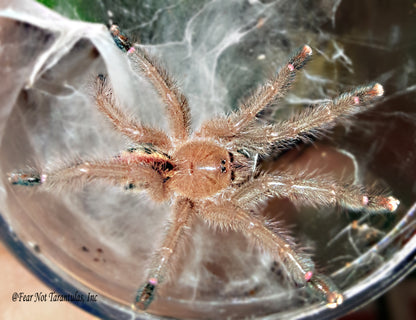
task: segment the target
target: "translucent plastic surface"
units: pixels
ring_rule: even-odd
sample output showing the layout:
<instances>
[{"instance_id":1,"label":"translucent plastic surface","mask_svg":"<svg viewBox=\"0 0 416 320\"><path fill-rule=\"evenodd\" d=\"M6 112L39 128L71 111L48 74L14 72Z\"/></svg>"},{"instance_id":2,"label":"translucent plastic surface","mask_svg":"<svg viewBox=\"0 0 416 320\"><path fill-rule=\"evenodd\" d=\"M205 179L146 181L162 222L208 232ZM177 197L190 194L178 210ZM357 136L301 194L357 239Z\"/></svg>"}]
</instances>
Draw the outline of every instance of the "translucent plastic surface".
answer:
<instances>
[{"instance_id":1,"label":"translucent plastic surface","mask_svg":"<svg viewBox=\"0 0 416 320\"><path fill-rule=\"evenodd\" d=\"M279 218L287 225L292 225L293 234L299 242L312 249L315 260L324 274L331 276L345 295L345 303L335 310L329 309L304 288L293 288L283 281L278 267L264 254L248 247L244 236L237 234L214 231L198 222L192 232L192 242L182 260L175 279L162 290L147 314L132 312L130 305L143 278L147 260L162 235L170 205L154 205L146 195L126 193L118 188L95 184L76 192L43 192L9 185L6 174L17 169L50 167L58 163L70 163L80 158L112 156L128 147L130 143L114 132L102 116L95 109L90 96L92 79L99 73L107 73L112 80L115 92L129 111L146 123L165 128L164 109L153 89L141 76L133 74L125 58L114 44L105 25L69 20L31 1L0 2L0 76L2 83L0 90L0 173L1 232L4 240L23 261L47 283L61 293L94 292L100 294L97 303L74 302L100 317L123 319L168 316L182 318L203 318L255 316L284 319L317 317L321 319L336 317L375 298L410 271L415 262L416 138L416 96L415 43L416 11L411 1L366 1L222 1L141 1L137 8L124 3L96 1L109 20L119 23L124 30L140 36L141 42L164 61L166 67L179 82L191 105L194 129L204 120L231 109L280 65L293 49L307 42L314 50L314 58L299 78L296 87L282 104L278 117L284 118L308 105L335 95L346 88L376 81L385 86L385 95L373 109L338 127L321 142L313 146L300 146L298 150L269 161L266 165L330 172L342 179L389 188L402 203L396 213L380 215L352 213L340 208L328 209L295 208L286 200L273 200L265 210L266 215Z\"/></svg>"}]
</instances>

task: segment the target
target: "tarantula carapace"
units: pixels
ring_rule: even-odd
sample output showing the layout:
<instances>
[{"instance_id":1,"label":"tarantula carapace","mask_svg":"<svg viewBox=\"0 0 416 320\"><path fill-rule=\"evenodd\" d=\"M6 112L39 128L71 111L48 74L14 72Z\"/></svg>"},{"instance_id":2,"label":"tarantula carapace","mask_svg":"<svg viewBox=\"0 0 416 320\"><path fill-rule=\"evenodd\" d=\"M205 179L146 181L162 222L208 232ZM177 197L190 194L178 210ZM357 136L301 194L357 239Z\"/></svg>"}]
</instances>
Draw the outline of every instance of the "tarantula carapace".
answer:
<instances>
[{"instance_id":1,"label":"tarantula carapace","mask_svg":"<svg viewBox=\"0 0 416 320\"><path fill-rule=\"evenodd\" d=\"M110 159L82 161L73 165L49 171L37 172L17 171L9 174L9 181L14 184L30 186L39 185L47 190L52 190L70 185L80 186L95 180L103 180L114 185L122 185L125 189L144 190L156 202L171 200L172 204L171 218L164 239L151 259L144 283L138 291L134 304L138 309L146 309L154 298L156 290L162 285L172 271L180 244L189 236L187 231L196 219L201 219L211 226L243 233L251 243L260 248L284 267L289 277L296 285L309 287L322 296L328 307L335 307L342 303L343 297L329 278L315 271L314 264L310 257L299 249L289 237L270 228L268 223L257 214L260 205L272 197L285 197L299 205L333 206L338 205L354 210L363 210L376 212L395 211L399 203L394 197L366 190L365 186L341 183L327 176L314 176L290 171L266 173L260 171L257 161L258 157L267 157L275 148L289 148L298 142L310 142L312 137L318 137L339 121L365 110L369 102L384 93L380 83L357 88L341 95L331 101L308 109L287 120L271 123L259 121L259 114L272 107L287 93L293 82L296 74L310 58L312 51L308 45L301 47L275 75L259 88L234 112L204 122L199 130L191 132L188 102L164 69L141 46L132 44L115 24L110 30L117 45L126 55L135 71L146 77L156 90L166 107L170 129L170 135L158 129L144 125L126 114L120 106L113 94L111 85L104 75L99 75L96 80L94 98L98 110L107 117L115 129L130 139L135 146Z\"/></svg>"}]
</instances>

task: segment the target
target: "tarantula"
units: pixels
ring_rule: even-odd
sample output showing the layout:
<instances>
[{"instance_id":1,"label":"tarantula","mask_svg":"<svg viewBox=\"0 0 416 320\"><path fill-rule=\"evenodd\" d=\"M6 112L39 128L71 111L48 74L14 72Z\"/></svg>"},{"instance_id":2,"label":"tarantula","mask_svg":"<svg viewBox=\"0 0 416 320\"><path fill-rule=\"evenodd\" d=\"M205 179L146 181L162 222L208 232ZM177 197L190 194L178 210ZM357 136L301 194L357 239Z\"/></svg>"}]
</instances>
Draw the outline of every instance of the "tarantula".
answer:
<instances>
[{"instance_id":1,"label":"tarantula","mask_svg":"<svg viewBox=\"0 0 416 320\"><path fill-rule=\"evenodd\" d=\"M191 132L188 101L165 71L148 52L138 45L132 44L117 26L113 25L110 30L116 44L126 55L135 71L147 78L157 91L166 107L170 128L170 135L161 130L144 125L126 114L119 105L113 94L111 85L104 75L99 75L96 80L94 98L98 110L107 117L115 129L134 142L135 146L110 159L79 162L73 165L49 171L39 172L17 171L9 174L9 181L13 184L29 186L40 185L47 190L73 185L81 186L95 180L104 180L110 184L122 186L126 189L144 191L156 202L172 200L171 221L162 242L149 263L149 269L143 285L139 288L133 307L145 310L154 298L156 291L172 271L178 247L188 235L188 230L198 217L211 226L243 233L251 243L263 250L284 267L295 284L301 286L308 286L322 296L328 307L333 308L342 303L344 297L329 278L315 271L314 264L310 257L299 249L290 238L271 229L266 222L255 213L259 211L259 206L272 197L284 197L299 205L333 206L340 205L352 210L363 210L375 212L395 211L400 202L395 197L366 190L364 186L340 183L326 176L313 177L307 174L286 171L267 173L260 171L257 158L268 156L274 148L291 148L295 143L310 142L312 137L319 137L338 122L365 110L369 102L383 94L383 87L378 83L357 88L342 94L331 101L308 109L287 120L269 124L259 120L260 113L272 107L286 94L294 81L296 73L302 69L311 56L312 50L307 44L300 48L276 74L242 103L237 111L204 122L199 130Z\"/></svg>"}]
</instances>

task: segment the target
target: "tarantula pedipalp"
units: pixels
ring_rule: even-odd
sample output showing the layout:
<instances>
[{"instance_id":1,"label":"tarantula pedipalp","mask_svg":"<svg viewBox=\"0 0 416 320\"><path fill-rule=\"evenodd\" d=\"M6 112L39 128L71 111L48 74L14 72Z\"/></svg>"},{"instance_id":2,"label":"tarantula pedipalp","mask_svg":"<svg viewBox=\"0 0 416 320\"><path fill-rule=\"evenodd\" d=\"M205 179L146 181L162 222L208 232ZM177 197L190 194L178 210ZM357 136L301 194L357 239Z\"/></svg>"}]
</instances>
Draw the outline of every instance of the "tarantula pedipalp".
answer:
<instances>
[{"instance_id":1,"label":"tarantula pedipalp","mask_svg":"<svg viewBox=\"0 0 416 320\"><path fill-rule=\"evenodd\" d=\"M308 286L321 295L329 307L335 307L342 303L343 297L329 278L316 272L313 261L295 245L290 238L273 230L261 219L253 214L269 197L287 197L296 204L321 206L340 205L355 210L363 209L374 212L395 211L399 203L394 197L368 191L364 186L341 184L327 176L312 177L303 173L285 172L262 173L257 165L257 156L266 157L275 146L288 148L296 141L310 141L310 136L318 136L337 122L364 110L368 102L383 94L383 88L379 83L354 89L325 104L314 107L288 120L268 125L258 121L258 114L274 105L289 89L297 73L311 57L312 49L306 45L299 49L278 72L245 101L238 110L227 115L204 122L199 130L192 134L190 126L190 112L187 100L163 68L141 47L133 44L122 34L117 26L111 26L111 33L118 47L125 52L134 69L148 79L156 89L165 105L169 118L171 136L161 130L144 125L126 114L119 106L106 77L101 75L96 78L94 98L97 108L113 124L114 128L134 142L135 146L110 159L85 161L55 170L40 172L29 172L17 171L9 174L9 181L15 185L38 186L47 190L72 186L80 187L89 182L100 180L132 190L146 191L151 198L158 202L172 200L171 222L162 242L149 263L149 270L143 285L139 288L134 304L138 309L146 309L154 298L156 292L172 271L179 245L188 237L187 229L191 228L195 219L199 218L214 227L241 232L255 245L262 249L283 266L296 285Z\"/></svg>"}]
</instances>

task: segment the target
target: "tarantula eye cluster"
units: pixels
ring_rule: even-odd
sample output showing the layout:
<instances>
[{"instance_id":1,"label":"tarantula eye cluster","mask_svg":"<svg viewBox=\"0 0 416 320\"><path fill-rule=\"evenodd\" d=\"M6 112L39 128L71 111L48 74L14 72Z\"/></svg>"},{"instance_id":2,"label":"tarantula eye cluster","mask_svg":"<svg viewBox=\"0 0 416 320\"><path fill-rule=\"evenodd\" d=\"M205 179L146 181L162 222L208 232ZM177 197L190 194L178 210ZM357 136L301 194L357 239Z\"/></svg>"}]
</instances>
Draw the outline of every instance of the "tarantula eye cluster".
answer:
<instances>
[{"instance_id":1,"label":"tarantula eye cluster","mask_svg":"<svg viewBox=\"0 0 416 320\"><path fill-rule=\"evenodd\" d=\"M13 185L32 186L51 191L71 187L79 188L98 179L129 190L146 192L155 202L171 201L171 217L163 239L149 262L149 268L134 301L134 307L143 310L149 307L157 291L172 275L179 253L178 249L190 234L186 230L192 227L197 218L216 228L240 232L252 243L268 254L288 272L288 276L296 285L308 287L321 296L329 308L334 308L343 302L342 294L328 277L316 271L314 262L284 233L271 229L265 220L259 218L258 205L273 197L287 198L297 205L333 206L338 205L348 209L380 213L396 211L400 201L390 195L374 192L362 185L341 183L328 176L310 176L303 172L285 171L266 173L261 171L257 161L257 157L267 157L273 148L290 148L297 142L311 142L311 137L318 137L339 122L371 107L369 103L383 94L383 87L377 83L356 88L342 94L330 101L313 107L289 119L273 123L265 123L258 120L258 114L271 108L287 93L295 79L296 74L305 66L313 51L307 44L297 50L279 70L240 105L237 111L205 121L199 129L192 133L190 111L187 99L180 91L168 74L142 46L133 45L115 24L110 30L115 43L123 52L134 70L146 78L151 83L165 105L169 123L169 133L153 127L143 125L139 120L129 117L114 95L110 82L105 76L99 75L95 81L94 101L96 108L105 116L115 129L133 142L135 146L111 158L98 160L86 160L50 171L34 172L17 171L9 174L9 180Z\"/></svg>"}]
</instances>

